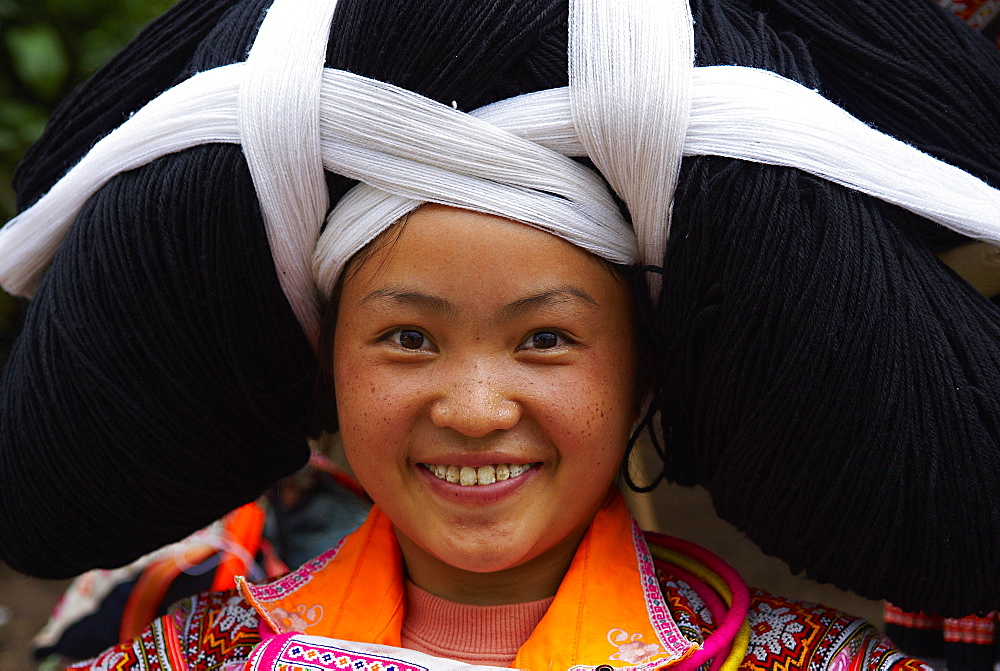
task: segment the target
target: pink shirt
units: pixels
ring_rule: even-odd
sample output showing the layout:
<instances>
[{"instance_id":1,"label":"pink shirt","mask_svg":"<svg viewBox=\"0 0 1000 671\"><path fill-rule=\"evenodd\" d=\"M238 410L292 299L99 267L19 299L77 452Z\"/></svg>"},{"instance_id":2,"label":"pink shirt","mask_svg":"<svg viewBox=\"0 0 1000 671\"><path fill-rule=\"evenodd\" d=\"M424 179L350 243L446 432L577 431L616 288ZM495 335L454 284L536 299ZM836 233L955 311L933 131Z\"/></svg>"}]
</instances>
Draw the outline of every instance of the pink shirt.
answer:
<instances>
[{"instance_id":1,"label":"pink shirt","mask_svg":"<svg viewBox=\"0 0 1000 671\"><path fill-rule=\"evenodd\" d=\"M406 616L401 632L402 647L471 664L507 666L513 662L521 645L527 640L552 603L553 597L527 603L493 606L480 606L455 603L436 596L407 581L406 586Z\"/></svg>"}]
</instances>

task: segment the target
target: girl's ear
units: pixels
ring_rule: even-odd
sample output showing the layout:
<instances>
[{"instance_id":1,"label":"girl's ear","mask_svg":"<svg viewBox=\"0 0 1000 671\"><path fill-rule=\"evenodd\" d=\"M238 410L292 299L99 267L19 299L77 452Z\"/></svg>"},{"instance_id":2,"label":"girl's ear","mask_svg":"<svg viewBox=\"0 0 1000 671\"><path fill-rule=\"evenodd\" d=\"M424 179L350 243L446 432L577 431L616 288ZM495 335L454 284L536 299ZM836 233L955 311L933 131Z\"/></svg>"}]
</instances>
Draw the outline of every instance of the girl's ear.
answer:
<instances>
[{"instance_id":1,"label":"girl's ear","mask_svg":"<svg viewBox=\"0 0 1000 671\"><path fill-rule=\"evenodd\" d=\"M1000 295L1000 246L982 242L973 242L968 244L962 245L937 254L938 258L978 291L988 298Z\"/></svg>"},{"instance_id":2,"label":"girl's ear","mask_svg":"<svg viewBox=\"0 0 1000 671\"><path fill-rule=\"evenodd\" d=\"M983 251L984 257L984 262L989 268L1000 269L1000 245L992 245L983 243L985 248Z\"/></svg>"},{"instance_id":3,"label":"girl's ear","mask_svg":"<svg viewBox=\"0 0 1000 671\"><path fill-rule=\"evenodd\" d=\"M636 387L632 420L634 424L640 421L647 413L653 401L655 379L655 363L648 347L640 347L637 352L637 362Z\"/></svg>"}]
</instances>

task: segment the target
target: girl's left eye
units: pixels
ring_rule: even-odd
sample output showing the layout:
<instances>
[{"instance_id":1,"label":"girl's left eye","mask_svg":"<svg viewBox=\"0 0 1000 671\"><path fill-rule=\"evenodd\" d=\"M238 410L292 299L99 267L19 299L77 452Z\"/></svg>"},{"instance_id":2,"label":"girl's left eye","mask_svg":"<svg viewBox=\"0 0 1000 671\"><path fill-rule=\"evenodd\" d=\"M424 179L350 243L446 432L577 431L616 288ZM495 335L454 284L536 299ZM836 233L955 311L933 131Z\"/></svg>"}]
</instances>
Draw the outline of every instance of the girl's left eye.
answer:
<instances>
[{"instance_id":1,"label":"girl's left eye","mask_svg":"<svg viewBox=\"0 0 1000 671\"><path fill-rule=\"evenodd\" d=\"M519 349L524 350L549 350L566 344L569 342L568 338L557 332L553 331L538 331L528 336L524 342L520 345Z\"/></svg>"}]
</instances>

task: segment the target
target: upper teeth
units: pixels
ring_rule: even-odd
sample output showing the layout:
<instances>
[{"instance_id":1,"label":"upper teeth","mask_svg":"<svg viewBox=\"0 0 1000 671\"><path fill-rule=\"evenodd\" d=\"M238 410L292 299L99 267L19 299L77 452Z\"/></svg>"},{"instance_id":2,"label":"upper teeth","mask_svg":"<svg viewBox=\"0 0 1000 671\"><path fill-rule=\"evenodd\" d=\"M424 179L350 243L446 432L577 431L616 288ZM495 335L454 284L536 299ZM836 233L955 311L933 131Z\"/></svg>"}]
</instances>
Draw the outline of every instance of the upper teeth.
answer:
<instances>
[{"instance_id":1,"label":"upper teeth","mask_svg":"<svg viewBox=\"0 0 1000 671\"><path fill-rule=\"evenodd\" d=\"M531 468L533 464L502 464L474 467L454 465L425 464L425 467L437 477L444 480L464 486L487 485L519 476Z\"/></svg>"}]
</instances>

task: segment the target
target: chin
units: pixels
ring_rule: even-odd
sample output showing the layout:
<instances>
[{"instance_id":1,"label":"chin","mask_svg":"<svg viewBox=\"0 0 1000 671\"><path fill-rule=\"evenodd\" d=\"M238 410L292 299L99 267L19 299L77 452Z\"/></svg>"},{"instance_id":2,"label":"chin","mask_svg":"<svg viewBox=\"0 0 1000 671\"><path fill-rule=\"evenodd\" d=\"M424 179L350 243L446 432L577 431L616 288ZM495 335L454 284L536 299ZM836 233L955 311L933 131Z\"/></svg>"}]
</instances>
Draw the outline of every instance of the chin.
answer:
<instances>
[{"instance_id":1,"label":"chin","mask_svg":"<svg viewBox=\"0 0 1000 671\"><path fill-rule=\"evenodd\" d=\"M465 571L477 573L492 573L514 568L529 562L535 557L537 553L521 552L511 545L488 542L471 547L464 545L456 547L450 546L431 553L440 561L455 568Z\"/></svg>"},{"instance_id":2,"label":"chin","mask_svg":"<svg viewBox=\"0 0 1000 671\"><path fill-rule=\"evenodd\" d=\"M464 560L458 560L453 556L448 560L441 559L456 568L469 572L486 574L491 573L496 573L515 568L529 562L531 557L526 558L522 557L513 558L497 557L494 555L485 556L469 557Z\"/></svg>"}]
</instances>

